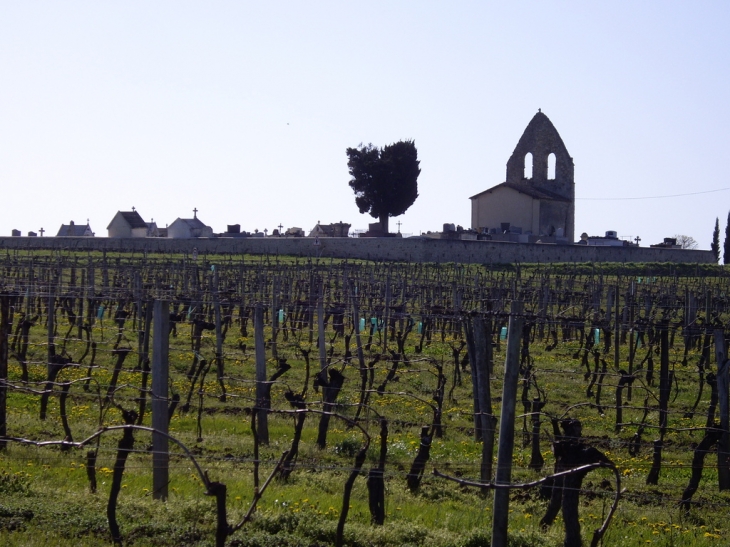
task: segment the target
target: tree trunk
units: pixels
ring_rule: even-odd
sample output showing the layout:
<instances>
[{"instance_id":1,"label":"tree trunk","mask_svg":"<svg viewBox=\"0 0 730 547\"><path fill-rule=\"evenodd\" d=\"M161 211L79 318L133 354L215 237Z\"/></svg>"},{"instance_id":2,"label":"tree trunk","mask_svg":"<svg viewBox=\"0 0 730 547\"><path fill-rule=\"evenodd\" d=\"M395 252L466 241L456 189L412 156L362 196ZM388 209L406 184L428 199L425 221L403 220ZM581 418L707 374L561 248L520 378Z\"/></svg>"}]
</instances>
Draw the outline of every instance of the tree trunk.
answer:
<instances>
[{"instance_id":1,"label":"tree trunk","mask_svg":"<svg viewBox=\"0 0 730 547\"><path fill-rule=\"evenodd\" d=\"M389 217L388 215L384 215L379 218L380 226L381 227L381 231L385 234L389 233Z\"/></svg>"}]
</instances>

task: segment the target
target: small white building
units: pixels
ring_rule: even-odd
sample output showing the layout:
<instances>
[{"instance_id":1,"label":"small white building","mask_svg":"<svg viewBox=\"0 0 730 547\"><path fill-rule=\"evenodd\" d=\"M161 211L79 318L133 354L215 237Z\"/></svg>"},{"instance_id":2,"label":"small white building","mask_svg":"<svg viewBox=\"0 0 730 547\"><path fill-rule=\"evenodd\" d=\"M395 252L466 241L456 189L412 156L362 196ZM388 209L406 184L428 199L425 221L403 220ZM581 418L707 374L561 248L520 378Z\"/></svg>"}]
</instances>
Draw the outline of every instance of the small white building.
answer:
<instances>
[{"instance_id":1,"label":"small white building","mask_svg":"<svg viewBox=\"0 0 730 547\"><path fill-rule=\"evenodd\" d=\"M185 239L194 238L200 238L213 237L213 229L205 224L197 218L197 208L194 212L194 218L188 219L177 218L174 222L167 227L167 238L181 238Z\"/></svg>"},{"instance_id":2,"label":"small white building","mask_svg":"<svg viewBox=\"0 0 730 547\"><path fill-rule=\"evenodd\" d=\"M142 218L136 210L124 212L118 211L110 223L107 228L109 238L140 238L147 237L149 232L148 224Z\"/></svg>"},{"instance_id":3,"label":"small white building","mask_svg":"<svg viewBox=\"0 0 730 547\"><path fill-rule=\"evenodd\" d=\"M313 229L312 229L307 237L348 237L351 224L341 222L329 224L322 224L318 222Z\"/></svg>"}]
</instances>

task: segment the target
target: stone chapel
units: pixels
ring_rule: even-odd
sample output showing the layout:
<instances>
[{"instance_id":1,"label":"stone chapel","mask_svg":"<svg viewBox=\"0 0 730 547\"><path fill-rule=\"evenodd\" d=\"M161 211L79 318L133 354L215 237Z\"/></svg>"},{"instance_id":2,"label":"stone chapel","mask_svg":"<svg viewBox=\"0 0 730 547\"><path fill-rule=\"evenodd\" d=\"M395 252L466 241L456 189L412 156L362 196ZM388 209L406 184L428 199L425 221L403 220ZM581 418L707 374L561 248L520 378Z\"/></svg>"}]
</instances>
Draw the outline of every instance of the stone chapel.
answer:
<instances>
[{"instance_id":1,"label":"stone chapel","mask_svg":"<svg viewBox=\"0 0 730 547\"><path fill-rule=\"evenodd\" d=\"M506 181L471 197L472 210L471 227L479 232L496 235L507 234L521 234L519 241L569 243L574 241L575 194L574 181L574 163L554 125L544 113L538 111L527 126L507 163Z\"/></svg>"}]
</instances>

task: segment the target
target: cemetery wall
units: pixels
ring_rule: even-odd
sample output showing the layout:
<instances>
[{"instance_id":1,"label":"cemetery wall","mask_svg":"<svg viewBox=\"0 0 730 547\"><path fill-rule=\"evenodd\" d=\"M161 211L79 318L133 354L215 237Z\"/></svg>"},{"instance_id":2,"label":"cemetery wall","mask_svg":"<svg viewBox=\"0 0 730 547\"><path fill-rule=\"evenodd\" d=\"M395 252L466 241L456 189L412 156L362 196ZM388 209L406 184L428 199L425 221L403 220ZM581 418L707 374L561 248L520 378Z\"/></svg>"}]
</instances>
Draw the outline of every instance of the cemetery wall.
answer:
<instances>
[{"instance_id":1,"label":"cemetery wall","mask_svg":"<svg viewBox=\"0 0 730 547\"><path fill-rule=\"evenodd\" d=\"M631 247L614 247L513 243L505 242L385 238L320 238L318 247L311 238L219 238L201 239L62 237L0 237L0 249L127 252L142 253L191 253L195 247L199 254L254 254L287 255L302 257L327 257L371 260L375 261L450 262L490 264L515 263L600 262L643 262L716 263L711 251Z\"/></svg>"}]
</instances>

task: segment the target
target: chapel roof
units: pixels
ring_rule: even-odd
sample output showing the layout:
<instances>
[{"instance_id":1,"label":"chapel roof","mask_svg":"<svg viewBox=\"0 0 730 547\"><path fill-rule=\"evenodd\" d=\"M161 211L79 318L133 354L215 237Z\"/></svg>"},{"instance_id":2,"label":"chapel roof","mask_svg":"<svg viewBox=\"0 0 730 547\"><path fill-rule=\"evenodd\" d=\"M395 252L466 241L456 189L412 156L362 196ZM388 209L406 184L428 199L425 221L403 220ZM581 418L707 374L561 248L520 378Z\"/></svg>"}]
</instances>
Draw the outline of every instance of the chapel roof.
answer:
<instances>
[{"instance_id":1,"label":"chapel roof","mask_svg":"<svg viewBox=\"0 0 730 547\"><path fill-rule=\"evenodd\" d=\"M470 199L475 199L485 194L490 193L497 189L506 188L529 196L535 199L559 201L570 201L570 199L544 189L535 187L531 185L511 182L504 182L502 183L490 188L470 197Z\"/></svg>"},{"instance_id":2,"label":"chapel roof","mask_svg":"<svg viewBox=\"0 0 730 547\"><path fill-rule=\"evenodd\" d=\"M56 237L80 237L85 235L87 229L90 229L89 225L80 225L73 223L67 224L62 224Z\"/></svg>"},{"instance_id":3,"label":"chapel roof","mask_svg":"<svg viewBox=\"0 0 730 547\"><path fill-rule=\"evenodd\" d=\"M137 211L127 211L129 212L120 211L121 215L131 228L145 228L148 226Z\"/></svg>"}]
</instances>

